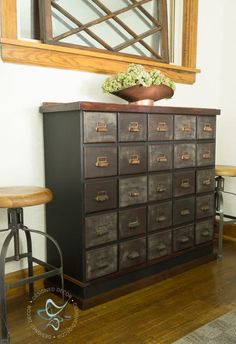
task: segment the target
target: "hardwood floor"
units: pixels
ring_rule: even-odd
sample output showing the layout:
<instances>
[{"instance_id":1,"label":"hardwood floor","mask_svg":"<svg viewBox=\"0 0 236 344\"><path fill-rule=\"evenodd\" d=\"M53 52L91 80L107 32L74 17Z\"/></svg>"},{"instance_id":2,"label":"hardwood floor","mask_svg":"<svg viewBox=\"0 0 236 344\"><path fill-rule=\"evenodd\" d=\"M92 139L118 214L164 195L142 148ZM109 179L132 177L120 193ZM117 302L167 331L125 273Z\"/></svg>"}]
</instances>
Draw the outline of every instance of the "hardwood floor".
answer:
<instances>
[{"instance_id":1,"label":"hardwood floor","mask_svg":"<svg viewBox=\"0 0 236 344\"><path fill-rule=\"evenodd\" d=\"M77 324L73 331L63 338L53 340L53 343L80 344L169 344L193 330L236 307L236 242L226 242L224 248L224 256L223 260L208 263L153 285L85 311L80 310ZM11 344L38 344L50 342L50 340L43 338L35 333L28 324L26 313L28 302L24 297L8 301L8 318L11 335ZM74 310L70 304L67 309ZM46 331L43 323L42 331Z\"/></svg>"}]
</instances>

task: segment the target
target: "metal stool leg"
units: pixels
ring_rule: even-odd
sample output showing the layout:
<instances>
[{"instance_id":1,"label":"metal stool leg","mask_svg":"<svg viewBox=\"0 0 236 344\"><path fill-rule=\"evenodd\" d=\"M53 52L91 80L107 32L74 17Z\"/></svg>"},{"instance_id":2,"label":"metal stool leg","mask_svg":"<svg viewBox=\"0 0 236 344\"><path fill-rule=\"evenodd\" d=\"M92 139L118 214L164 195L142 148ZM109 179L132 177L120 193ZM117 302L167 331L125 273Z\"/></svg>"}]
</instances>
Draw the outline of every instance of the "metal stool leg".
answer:
<instances>
[{"instance_id":1,"label":"metal stool leg","mask_svg":"<svg viewBox=\"0 0 236 344\"><path fill-rule=\"evenodd\" d=\"M221 259L223 256L223 235L224 219L223 200L224 183L224 179L222 176L218 176L217 178L216 176L216 211L218 216L219 214L219 224L218 229L219 227L218 234L218 257Z\"/></svg>"},{"instance_id":2,"label":"metal stool leg","mask_svg":"<svg viewBox=\"0 0 236 344\"><path fill-rule=\"evenodd\" d=\"M28 264L28 275L29 277L33 276L33 267L32 250L32 243L31 236L29 231L24 231L26 236L27 245L27 249L28 257L27 256ZM32 299L34 295L34 285L33 283L29 283L29 297L32 301Z\"/></svg>"}]
</instances>

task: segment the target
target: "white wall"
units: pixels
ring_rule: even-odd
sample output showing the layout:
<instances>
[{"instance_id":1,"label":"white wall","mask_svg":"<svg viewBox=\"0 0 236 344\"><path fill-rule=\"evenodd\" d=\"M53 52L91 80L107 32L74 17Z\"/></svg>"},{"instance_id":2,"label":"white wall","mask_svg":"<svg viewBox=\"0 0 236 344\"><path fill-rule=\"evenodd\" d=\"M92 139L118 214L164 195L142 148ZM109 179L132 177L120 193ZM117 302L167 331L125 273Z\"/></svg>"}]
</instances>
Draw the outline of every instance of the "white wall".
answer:
<instances>
[{"instance_id":1,"label":"white wall","mask_svg":"<svg viewBox=\"0 0 236 344\"><path fill-rule=\"evenodd\" d=\"M65 70L4 63L0 61L0 95L1 99L0 106L0 182L1 186L14 185L44 185L42 114L37 111L43 101L66 102L83 100L113 102L122 102L118 98L103 94L100 87L106 75ZM234 113L233 115L235 99L227 94L233 95L233 81L231 81L231 70L229 65L225 73L221 72L223 58L228 63L230 58L231 44L234 38L233 21L233 15L236 5L233 0L226 1L223 6L221 0L199 0L199 9L198 66L202 72L197 77L196 83L192 86L178 84L176 92L172 100L162 100L157 104L171 106L185 106L223 108L222 118L219 119L218 132L217 161L223 163L236 163L233 145L236 139L233 135ZM36 206L25 209L25 223L30 227L44 230L44 206ZM45 254L44 241L38 241L34 251L42 258ZM6 227L6 210L0 210L0 227ZM16 270L20 267L18 263L8 264L7 271ZM222 42L223 34L226 39ZM0 235L2 241L4 234ZM227 133L232 133L231 138Z\"/></svg>"}]
</instances>

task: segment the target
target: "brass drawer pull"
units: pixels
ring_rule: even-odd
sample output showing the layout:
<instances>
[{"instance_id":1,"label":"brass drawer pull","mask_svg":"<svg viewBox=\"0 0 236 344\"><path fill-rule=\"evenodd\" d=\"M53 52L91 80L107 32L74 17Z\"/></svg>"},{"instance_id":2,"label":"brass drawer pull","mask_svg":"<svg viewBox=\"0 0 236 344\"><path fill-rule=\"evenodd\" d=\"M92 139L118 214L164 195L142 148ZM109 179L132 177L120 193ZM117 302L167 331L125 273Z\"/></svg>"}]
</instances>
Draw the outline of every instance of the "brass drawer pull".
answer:
<instances>
[{"instance_id":1,"label":"brass drawer pull","mask_svg":"<svg viewBox=\"0 0 236 344\"><path fill-rule=\"evenodd\" d=\"M181 160L185 161L190 160L190 156L191 157L189 153L187 152L183 152L181 156Z\"/></svg>"},{"instance_id":2,"label":"brass drawer pull","mask_svg":"<svg viewBox=\"0 0 236 344\"><path fill-rule=\"evenodd\" d=\"M168 160L165 154L160 154L157 159L158 162L167 162Z\"/></svg>"},{"instance_id":3,"label":"brass drawer pull","mask_svg":"<svg viewBox=\"0 0 236 344\"><path fill-rule=\"evenodd\" d=\"M158 185L156 189L157 194L158 193L162 193L168 190L167 189L166 187L162 185Z\"/></svg>"},{"instance_id":4,"label":"brass drawer pull","mask_svg":"<svg viewBox=\"0 0 236 344\"><path fill-rule=\"evenodd\" d=\"M129 194L130 197L139 197L140 195L140 193L136 191L130 191Z\"/></svg>"},{"instance_id":5,"label":"brass drawer pull","mask_svg":"<svg viewBox=\"0 0 236 344\"><path fill-rule=\"evenodd\" d=\"M201 207L201 211L206 212L209 210L210 210L210 206L208 205L204 205Z\"/></svg>"},{"instance_id":6,"label":"brass drawer pull","mask_svg":"<svg viewBox=\"0 0 236 344\"><path fill-rule=\"evenodd\" d=\"M139 258L140 256L139 252L135 251L133 251L129 254L128 255L127 257L132 260L135 259Z\"/></svg>"},{"instance_id":7,"label":"brass drawer pull","mask_svg":"<svg viewBox=\"0 0 236 344\"><path fill-rule=\"evenodd\" d=\"M157 216L156 221L160 223L161 222L167 221L166 220L167 218L163 215L162 215L158 217Z\"/></svg>"},{"instance_id":8,"label":"brass drawer pull","mask_svg":"<svg viewBox=\"0 0 236 344\"><path fill-rule=\"evenodd\" d=\"M130 122L129 124L128 131L131 132L140 132L140 127L138 122Z\"/></svg>"},{"instance_id":9,"label":"brass drawer pull","mask_svg":"<svg viewBox=\"0 0 236 344\"><path fill-rule=\"evenodd\" d=\"M166 250L166 245L163 243L162 243L157 246L157 250L160 251Z\"/></svg>"},{"instance_id":10,"label":"brass drawer pull","mask_svg":"<svg viewBox=\"0 0 236 344\"><path fill-rule=\"evenodd\" d=\"M108 200L109 198L107 192L108 191L98 191L97 194L96 198L95 198L97 202L103 202Z\"/></svg>"},{"instance_id":11,"label":"brass drawer pull","mask_svg":"<svg viewBox=\"0 0 236 344\"><path fill-rule=\"evenodd\" d=\"M159 132L167 132L168 128L167 123L165 122L158 122L157 128L156 131Z\"/></svg>"},{"instance_id":12,"label":"brass drawer pull","mask_svg":"<svg viewBox=\"0 0 236 344\"><path fill-rule=\"evenodd\" d=\"M96 131L97 132L106 132L108 131L107 124L105 122L99 121L101 122L97 122Z\"/></svg>"},{"instance_id":13,"label":"brass drawer pull","mask_svg":"<svg viewBox=\"0 0 236 344\"><path fill-rule=\"evenodd\" d=\"M185 216L190 215L190 212L188 208L184 209L182 209L180 213L181 216Z\"/></svg>"},{"instance_id":14,"label":"brass drawer pull","mask_svg":"<svg viewBox=\"0 0 236 344\"><path fill-rule=\"evenodd\" d=\"M97 157L96 162L96 167L103 168L105 168L109 166L109 164L108 160L106 156L102 157Z\"/></svg>"},{"instance_id":15,"label":"brass drawer pull","mask_svg":"<svg viewBox=\"0 0 236 344\"><path fill-rule=\"evenodd\" d=\"M204 152L202 156L204 160L205 159L210 159L211 157L210 151L205 151L207 152Z\"/></svg>"},{"instance_id":16,"label":"brass drawer pull","mask_svg":"<svg viewBox=\"0 0 236 344\"><path fill-rule=\"evenodd\" d=\"M209 178L207 178L203 180L202 183L202 184L207 186L211 184L211 179Z\"/></svg>"},{"instance_id":17,"label":"brass drawer pull","mask_svg":"<svg viewBox=\"0 0 236 344\"><path fill-rule=\"evenodd\" d=\"M129 160L129 164L132 165L137 165L141 163L140 158L140 156L136 154L135 155L131 155L130 159Z\"/></svg>"},{"instance_id":18,"label":"brass drawer pull","mask_svg":"<svg viewBox=\"0 0 236 344\"><path fill-rule=\"evenodd\" d=\"M96 232L97 236L103 236L109 233L109 229L108 225L101 225L96 228Z\"/></svg>"},{"instance_id":19,"label":"brass drawer pull","mask_svg":"<svg viewBox=\"0 0 236 344\"><path fill-rule=\"evenodd\" d=\"M205 123L203 129L204 132L212 132L213 130L213 129L210 123Z\"/></svg>"},{"instance_id":20,"label":"brass drawer pull","mask_svg":"<svg viewBox=\"0 0 236 344\"><path fill-rule=\"evenodd\" d=\"M128 226L130 229L136 228L139 227L140 224L137 218L135 221L129 221Z\"/></svg>"},{"instance_id":21,"label":"brass drawer pull","mask_svg":"<svg viewBox=\"0 0 236 344\"><path fill-rule=\"evenodd\" d=\"M208 229L204 229L204 230L201 234L201 236L205 237L209 237L210 235L210 233Z\"/></svg>"},{"instance_id":22,"label":"brass drawer pull","mask_svg":"<svg viewBox=\"0 0 236 344\"><path fill-rule=\"evenodd\" d=\"M102 264L98 266L97 265L97 269L104 269L110 266L109 265L108 263L104 263Z\"/></svg>"},{"instance_id":23,"label":"brass drawer pull","mask_svg":"<svg viewBox=\"0 0 236 344\"><path fill-rule=\"evenodd\" d=\"M190 183L189 179L182 179L180 184L181 188L189 188L190 187Z\"/></svg>"},{"instance_id":24,"label":"brass drawer pull","mask_svg":"<svg viewBox=\"0 0 236 344\"><path fill-rule=\"evenodd\" d=\"M184 236L178 240L182 243L186 243L190 241L190 238L186 236Z\"/></svg>"},{"instance_id":25,"label":"brass drawer pull","mask_svg":"<svg viewBox=\"0 0 236 344\"><path fill-rule=\"evenodd\" d=\"M192 130L193 129L186 124L184 124L181 129L183 132L191 132Z\"/></svg>"}]
</instances>

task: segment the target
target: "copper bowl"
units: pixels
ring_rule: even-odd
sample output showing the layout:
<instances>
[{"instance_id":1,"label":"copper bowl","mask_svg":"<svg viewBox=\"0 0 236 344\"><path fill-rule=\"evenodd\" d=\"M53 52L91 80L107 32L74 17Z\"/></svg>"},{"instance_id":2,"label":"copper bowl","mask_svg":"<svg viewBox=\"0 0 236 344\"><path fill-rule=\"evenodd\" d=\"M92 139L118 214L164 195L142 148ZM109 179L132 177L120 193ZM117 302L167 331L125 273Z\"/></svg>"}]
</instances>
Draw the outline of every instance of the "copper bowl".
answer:
<instances>
[{"instance_id":1,"label":"copper bowl","mask_svg":"<svg viewBox=\"0 0 236 344\"><path fill-rule=\"evenodd\" d=\"M162 85L152 85L148 87L137 85L123 89L119 91L113 92L113 94L131 103L133 103L145 105L153 105L154 101L160 100L161 99L168 98L172 97L174 93L173 89L165 85L161 84Z\"/></svg>"}]
</instances>

